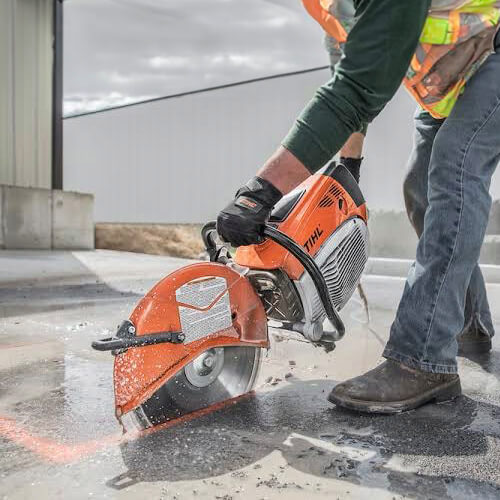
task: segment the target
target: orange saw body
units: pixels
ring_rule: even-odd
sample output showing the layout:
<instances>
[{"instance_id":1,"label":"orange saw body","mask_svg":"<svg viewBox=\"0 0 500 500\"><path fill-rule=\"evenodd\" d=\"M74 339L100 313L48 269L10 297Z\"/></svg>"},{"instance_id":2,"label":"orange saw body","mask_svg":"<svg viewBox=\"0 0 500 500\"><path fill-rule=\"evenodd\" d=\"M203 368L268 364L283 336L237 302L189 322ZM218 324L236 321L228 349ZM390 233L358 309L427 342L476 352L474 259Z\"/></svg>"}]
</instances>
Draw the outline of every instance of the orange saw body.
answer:
<instances>
[{"instance_id":1,"label":"orange saw body","mask_svg":"<svg viewBox=\"0 0 500 500\"><path fill-rule=\"evenodd\" d=\"M358 185L345 167L333 163L321 173L313 175L279 202L263 232L267 239L261 244L238 248L233 259L226 247L218 241L214 223L208 223L201 232L211 261L186 266L170 274L149 291L113 337L93 342L94 349L113 352L114 356L115 411L118 418L130 413L142 427L148 427L248 392L255 384L263 348L269 348L268 321L273 320L278 328L298 332L311 342L331 350L344 334L344 325L338 313L355 291L368 257L367 208ZM325 318L331 323L333 330L324 331Z\"/></svg>"}]
</instances>

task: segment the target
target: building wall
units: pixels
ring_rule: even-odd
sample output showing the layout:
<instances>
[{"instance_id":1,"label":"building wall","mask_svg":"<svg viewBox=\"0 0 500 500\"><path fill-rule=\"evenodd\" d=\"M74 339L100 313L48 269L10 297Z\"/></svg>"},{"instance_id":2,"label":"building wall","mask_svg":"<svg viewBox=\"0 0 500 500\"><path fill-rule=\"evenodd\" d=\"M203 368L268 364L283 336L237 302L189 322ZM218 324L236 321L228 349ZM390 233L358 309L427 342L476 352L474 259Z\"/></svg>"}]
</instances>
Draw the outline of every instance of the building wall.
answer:
<instances>
[{"instance_id":1,"label":"building wall","mask_svg":"<svg viewBox=\"0 0 500 500\"><path fill-rule=\"evenodd\" d=\"M294 118L320 84L329 77L325 70L212 91L65 119L64 124L65 143L64 164L65 189L85 191L96 194L96 220L100 222L137 222L198 223L215 216L217 210L274 150L293 122ZM371 126L368 134L361 185L371 209L398 212L403 210L402 184L408 155L412 144L412 116L416 106L404 90L400 90L394 99ZM500 199L500 182L496 177L491 188L494 199Z\"/></svg>"},{"instance_id":2,"label":"building wall","mask_svg":"<svg viewBox=\"0 0 500 500\"><path fill-rule=\"evenodd\" d=\"M53 0L0 0L0 7L0 95L0 184L5 184L28 187L51 188L52 156L52 87Z\"/></svg>"},{"instance_id":3,"label":"building wall","mask_svg":"<svg viewBox=\"0 0 500 500\"><path fill-rule=\"evenodd\" d=\"M198 223L214 217L218 209L273 151L292 123L293 119L327 75L327 71L264 81L171 99L152 102L64 120L64 189L95 193L96 222L157 222Z\"/></svg>"},{"instance_id":4,"label":"building wall","mask_svg":"<svg viewBox=\"0 0 500 500\"><path fill-rule=\"evenodd\" d=\"M152 223L200 223L214 218L240 185L247 180L274 150L293 122L295 117L319 85L328 78L328 71L319 71L212 91L65 119L64 180L66 189L88 192L95 195L95 218L97 222ZM416 238L405 214L402 187L408 157L412 144L414 103L404 90L400 90L392 101L370 127L367 139L361 185L370 209L372 252L374 256L414 258ZM500 180L498 174L493 180L491 192L495 201L488 235L483 252L483 262L500 264L500 225Z\"/></svg>"}]
</instances>

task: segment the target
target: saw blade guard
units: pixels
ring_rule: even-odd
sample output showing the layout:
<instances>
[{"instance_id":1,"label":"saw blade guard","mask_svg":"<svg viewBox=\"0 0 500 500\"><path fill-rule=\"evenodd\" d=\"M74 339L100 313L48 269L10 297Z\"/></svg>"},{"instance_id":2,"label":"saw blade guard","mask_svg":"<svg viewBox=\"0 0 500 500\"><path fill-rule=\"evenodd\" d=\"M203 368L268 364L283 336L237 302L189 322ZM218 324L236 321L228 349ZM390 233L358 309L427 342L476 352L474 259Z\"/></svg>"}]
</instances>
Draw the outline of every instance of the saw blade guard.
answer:
<instances>
[{"instance_id":1,"label":"saw blade guard","mask_svg":"<svg viewBox=\"0 0 500 500\"><path fill-rule=\"evenodd\" d=\"M156 391L204 352L218 348L243 346L266 349L269 345L267 330L267 319L263 305L247 278L225 265L211 262L189 265L174 272L158 283L139 303L130 317L129 330L134 332L132 341L141 346L115 351L114 376L115 402L116 416L120 417L136 408L150 398ZM164 338L167 334L173 341L150 344L144 343L145 339Z\"/></svg>"}]
</instances>

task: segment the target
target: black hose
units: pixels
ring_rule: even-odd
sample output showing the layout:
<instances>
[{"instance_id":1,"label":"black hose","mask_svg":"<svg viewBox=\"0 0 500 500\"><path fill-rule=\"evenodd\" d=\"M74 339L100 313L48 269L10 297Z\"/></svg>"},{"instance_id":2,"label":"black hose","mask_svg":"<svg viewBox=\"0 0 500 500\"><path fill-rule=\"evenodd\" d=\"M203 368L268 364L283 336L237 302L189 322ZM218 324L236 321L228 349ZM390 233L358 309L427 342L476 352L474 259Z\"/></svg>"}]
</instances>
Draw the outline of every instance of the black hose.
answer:
<instances>
[{"instance_id":1,"label":"black hose","mask_svg":"<svg viewBox=\"0 0 500 500\"><path fill-rule=\"evenodd\" d=\"M216 242L212 236L214 232L216 232L216 221L210 221L205 224L201 230L201 234L205 247L209 253L209 255L211 251L216 251Z\"/></svg>"},{"instance_id":2,"label":"black hose","mask_svg":"<svg viewBox=\"0 0 500 500\"><path fill-rule=\"evenodd\" d=\"M326 313L328 318L337 331L339 339L343 337L345 333L345 327L343 322L330 299L328 288L324 278L320 270L310 255L299 245L287 235L269 224L265 224L262 234L277 243L291 253L304 267L311 277ZM216 231L216 221L210 221L202 229L201 234L206 248L212 260L216 260L218 249L216 241L213 239L213 235Z\"/></svg>"},{"instance_id":3,"label":"black hose","mask_svg":"<svg viewBox=\"0 0 500 500\"><path fill-rule=\"evenodd\" d=\"M266 225L263 230L263 234L283 247L299 260L311 277L315 286L328 318L337 331L339 339L343 337L345 333L345 327L343 322L330 299L328 288L325 280L320 270L310 255L299 245L287 235L270 225Z\"/></svg>"}]
</instances>

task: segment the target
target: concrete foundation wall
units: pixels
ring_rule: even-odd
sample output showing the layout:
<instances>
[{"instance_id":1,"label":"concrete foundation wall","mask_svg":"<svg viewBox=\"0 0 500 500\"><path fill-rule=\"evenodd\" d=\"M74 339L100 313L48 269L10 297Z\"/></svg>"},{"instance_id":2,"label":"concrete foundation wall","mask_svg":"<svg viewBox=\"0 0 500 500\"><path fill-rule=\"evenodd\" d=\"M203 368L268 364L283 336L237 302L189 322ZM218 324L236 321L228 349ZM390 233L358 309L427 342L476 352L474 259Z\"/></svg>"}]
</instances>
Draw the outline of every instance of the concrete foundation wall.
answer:
<instances>
[{"instance_id":1,"label":"concrete foundation wall","mask_svg":"<svg viewBox=\"0 0 500 500\"><path fill-rule=\"evenodd\" d=\"M57 190L52 191L52 248L65 249L94 248L94 232L93 209L94 199L92 195L73 192L68 192Z\"/></svg>"},{"instance_id":2,"label":"concrete foundation wall","mask_svg":"<svg viewBox=\"0 0 500 500\"><path fill-rule=\"evenodd\" d=\"M12 186L0 185L0 249L94 249L93 195L37 188L25 188Z\"/></svg>"},{"instance_id":3,"label":"concrete foundation wall","mask_svg":"<svg viewBox=\"0 0 500 500\"><path fill-rule=\"evenodd\" d=\"M51 191L43 189L31 189L16 187L3 187L3 215L2 226L4 235L3 237L5 248L16 249L29 248L42 249L51 248Z\"/></svg>"}]
</instances>

